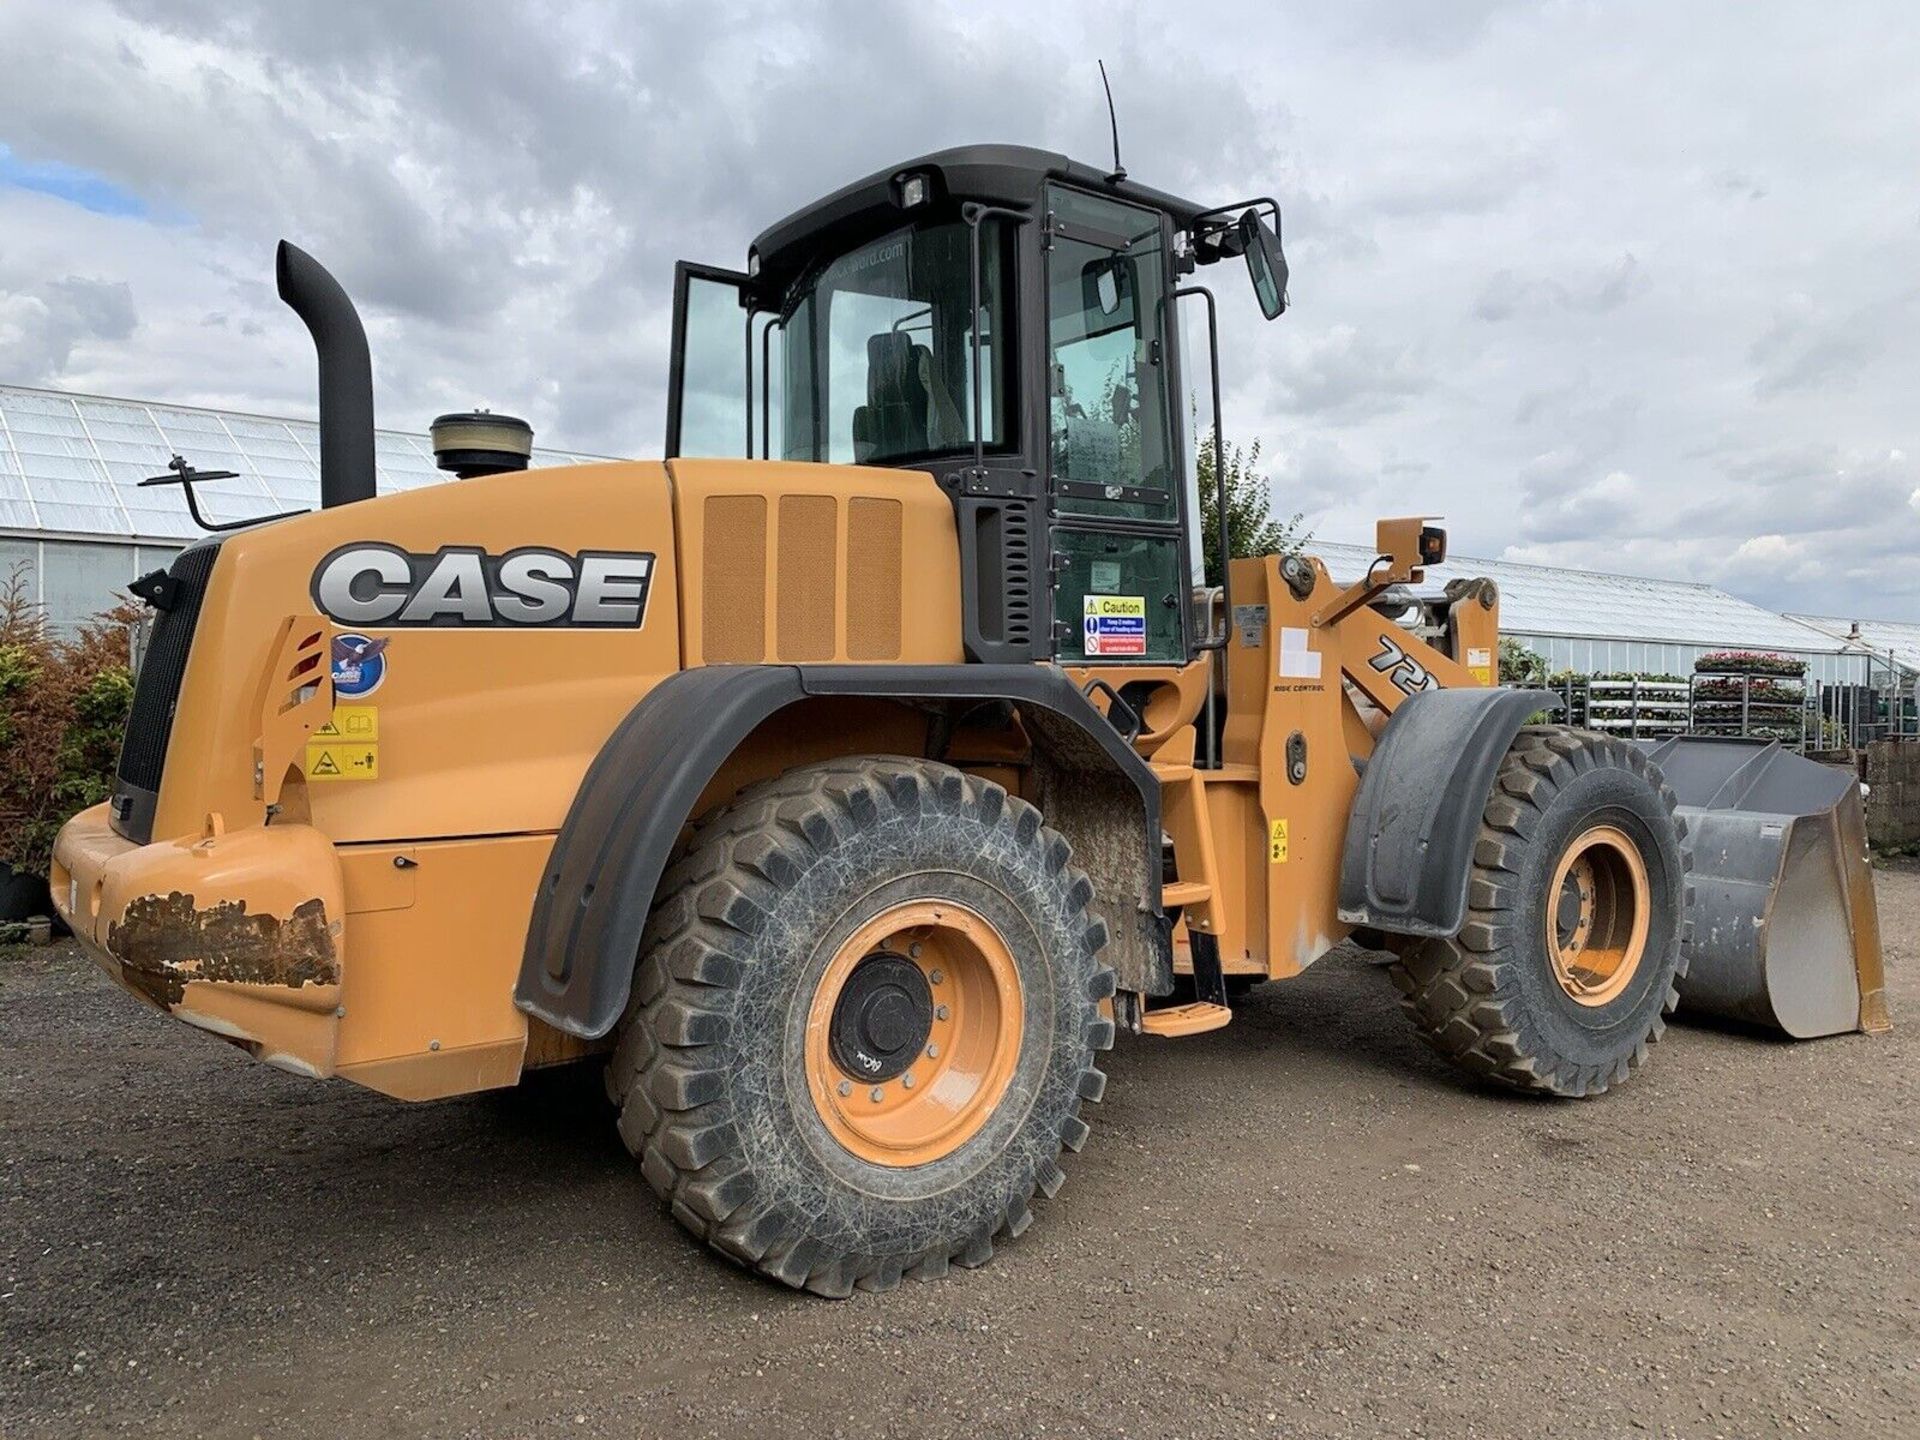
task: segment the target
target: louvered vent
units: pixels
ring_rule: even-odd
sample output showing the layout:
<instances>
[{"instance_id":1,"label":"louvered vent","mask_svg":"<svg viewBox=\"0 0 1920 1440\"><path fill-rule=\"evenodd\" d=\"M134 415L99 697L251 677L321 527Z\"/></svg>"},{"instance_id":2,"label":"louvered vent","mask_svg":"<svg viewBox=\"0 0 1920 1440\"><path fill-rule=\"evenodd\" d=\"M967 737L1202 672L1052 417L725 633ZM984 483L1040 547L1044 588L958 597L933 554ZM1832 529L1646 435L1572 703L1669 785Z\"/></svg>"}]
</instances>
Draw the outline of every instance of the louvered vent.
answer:
<instances>
[{"instance_id":1,"label":"louvered vent","mask_svg":"<svg viewBox=\"0 0 1920 1440\"><path fill-rule=\"evenodd\" d=\"M1002 559L1004 582L1003 614L1006 642L1025 646L1031 642L1033 614L1032 594L1033 590L1031 528L1029 509L1024 506L1009 506L1001 512L1002 530Z\"/></svg>"}]
</instances>

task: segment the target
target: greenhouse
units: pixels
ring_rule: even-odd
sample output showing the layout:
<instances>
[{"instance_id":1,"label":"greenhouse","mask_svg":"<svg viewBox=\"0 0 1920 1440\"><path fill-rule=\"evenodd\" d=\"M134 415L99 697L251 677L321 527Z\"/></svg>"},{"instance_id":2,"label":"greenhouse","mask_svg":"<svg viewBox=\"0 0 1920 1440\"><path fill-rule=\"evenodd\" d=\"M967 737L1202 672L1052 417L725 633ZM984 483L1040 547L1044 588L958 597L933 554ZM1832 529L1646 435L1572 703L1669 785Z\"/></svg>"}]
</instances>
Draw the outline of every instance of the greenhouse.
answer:
<instances>
[{"instance_id":1,"label":"greenhouse","mask_svg":"<svg viewBox=\"0 0 1920 1440\"><path fill-rule=\"evenodd\" d=\"M1806 679L1827 686L1873 683L1874 657L1839 635L1739 599L1704 583L1655 579L1458 556L1427 573L1434 589L1459 576L1485 576L1501 590L1501 632L1545 658L1549 672L1569 671L1581 675L1626 674L1687 676L1704 655L1728 651L1768 652L1806 662ZM1357 575L1374 557L1366 547L1316 543L1312 548L1339 578Z\"/></svg>"},{"instance_id":2,"label":"greenhouse","mask_svg":"<svg viewBox=\"0 0 1920 1440\"><path fill-rule=\"evenodd\" d=\"M314 422L0 385L0 582L18 582L63 634L112 605L127 582L167 562L180 547L202 533L189 517L178 487L141 488L140 481L165 471L176 453L201 470L235 471L235 479L207 483L197 491L210 520L228 522L318 504L318 428ZM376 436L376 462L381 492L408 490L451 478L436 468L426 435L382 430ZM600 458L535 448L531 463L537 467Z\"/></svg>"}]
</instances>

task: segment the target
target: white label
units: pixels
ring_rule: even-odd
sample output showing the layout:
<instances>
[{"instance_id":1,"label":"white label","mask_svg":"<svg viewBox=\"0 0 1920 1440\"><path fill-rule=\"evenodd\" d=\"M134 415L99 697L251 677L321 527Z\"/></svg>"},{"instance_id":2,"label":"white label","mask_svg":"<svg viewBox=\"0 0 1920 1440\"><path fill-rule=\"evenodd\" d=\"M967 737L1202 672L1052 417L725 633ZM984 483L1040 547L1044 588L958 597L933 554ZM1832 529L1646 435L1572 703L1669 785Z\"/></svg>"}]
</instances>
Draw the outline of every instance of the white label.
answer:
<instances>
[{"instance_id":1,"label":"white label","mask_svg":"<svg viewBox=\"0 0 1920 1440\"><path fill-rule=\"evenodd\" d=\"M1285 677L1318 679L1322 674L1322 655L1310 648L1310 632L1304 628L1281 627L1279 631L1278 662L1278 675Z\"/></svg>"}]
</instances>

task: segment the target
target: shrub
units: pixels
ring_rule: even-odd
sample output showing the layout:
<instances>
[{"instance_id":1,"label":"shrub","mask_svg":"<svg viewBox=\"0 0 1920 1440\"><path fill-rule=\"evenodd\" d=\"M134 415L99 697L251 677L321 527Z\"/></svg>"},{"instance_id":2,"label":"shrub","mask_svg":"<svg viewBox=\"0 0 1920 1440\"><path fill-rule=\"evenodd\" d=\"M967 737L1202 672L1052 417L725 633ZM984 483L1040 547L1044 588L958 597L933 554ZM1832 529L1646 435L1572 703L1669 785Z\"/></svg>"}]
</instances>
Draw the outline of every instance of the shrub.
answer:
<instances>
[{"instance_id":1,"label":"shrub","mask_svg":"<svg viewBox=\"0 0 1920 1440\"><path fill-rule=\"evenodd\" d=\"M40 608L28 597L21 568L0 583L0 859L21 872L44 875L49 867L54 836L70 816L105 799L110 791L133 688L129 664L129 632L143 612L129 602L98 615L71 641L54 637Z\"/></svg>"},{"instance_id":2,"label":"shrub","mask_svg":"<svg viewBox=\"0 0 1920 1440\"><path fill-rule=\"evenodd\" d=\"M1498 672L1499 682L1504 685L1540 688L1549 684L1547 660L1517 639L1503 636L1499 641Z\"/></svg>"}]
</instances>

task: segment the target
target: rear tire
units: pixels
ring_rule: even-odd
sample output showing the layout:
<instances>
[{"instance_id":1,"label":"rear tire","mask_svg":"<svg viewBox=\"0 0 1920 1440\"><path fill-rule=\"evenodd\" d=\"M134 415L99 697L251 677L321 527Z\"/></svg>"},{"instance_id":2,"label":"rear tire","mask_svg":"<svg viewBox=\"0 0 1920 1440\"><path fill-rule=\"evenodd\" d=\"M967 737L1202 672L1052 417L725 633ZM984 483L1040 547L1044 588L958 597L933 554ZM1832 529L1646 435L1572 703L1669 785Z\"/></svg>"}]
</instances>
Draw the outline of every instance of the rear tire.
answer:
<instances>
[{"instance_id":1,"label":"rear tire","mask_svg":"<svg viewBox=\"0 0 1920 1440\"><path fill-rule=\"evenodd\" d=\"M1475 844L1466 924L1456 937L1415 944L1389 968L1415 1026L1442 1054L1475 1075L1521 1091L1567 1097L1596 1096L1640 1068L1678 1001L1676 984L1685 975L1684 935L1691 900L1684 823L1674 815L1675 797L1639 749L1605 736L1558 727L1528 727L1519 734L1500 767Z\"/></svg>"},{"instance_id":2,"label":"rear tire","mask_svg":"<svg viewBox=\"0 0 1920 1440\"><path fill-rule=\"evenodd\" d=\"M751 788L704 823L663 880L607 1080L622 1137L679 1223L732 1260L791 1286L834 1297L986 1261L997 1237L1025 1230L1035 1189L1052 1197L1063 1180L1058 1156L1085 1141L1080 1102L1099 1099L1106 1080L1093 1058L1113 1042L1114 1024L1101 1013L1115 978L1097 959L1106 928L1087 914L1093 888L1034 808L993 784L939 763L868 756L801 768Z\"/></svg>"}]
</instances>

